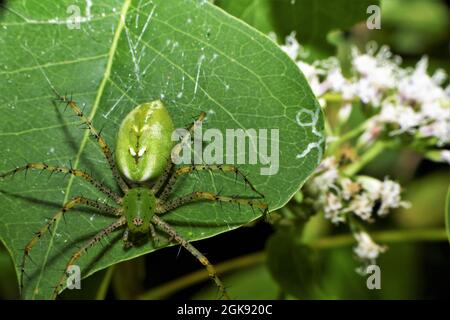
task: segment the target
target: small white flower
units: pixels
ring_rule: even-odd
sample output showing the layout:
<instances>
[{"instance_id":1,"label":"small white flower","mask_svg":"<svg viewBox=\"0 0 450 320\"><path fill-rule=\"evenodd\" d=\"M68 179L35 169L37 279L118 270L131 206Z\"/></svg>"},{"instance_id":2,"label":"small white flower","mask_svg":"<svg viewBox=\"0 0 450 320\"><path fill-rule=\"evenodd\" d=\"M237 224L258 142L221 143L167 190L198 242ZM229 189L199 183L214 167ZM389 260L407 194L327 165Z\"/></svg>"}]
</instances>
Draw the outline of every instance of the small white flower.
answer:
<instances>
[{"instance_id":1,"label":"small white flower","mask_svg":"<svg viewBox=\"0 0 450 320\"><path fill-rule=\"evenodd\" d=\"M342 87L341 94L344 101L349 101L354 100L357 96L357 87L356 83L352 82L348 82Z\"/></svg>"},{"instance_id":2,"label":"small white flower","mask_svg":"<svg viewBox=\"0 0 450 320\"><path fill-rule=\"evenodd\" d=\"M372 73L376 70L377 66L377 62L376 58L368 54L366 54L358 55L355 51L353 54L354 58L352 62L353 64L354 69L359 73L364 76L366 76Z\"/></svg>"},{"instance_id":3,"label":"small white flower","mask_svg":"<svg viewBox=\"0 0 450 320\"><path fill-rule=\"evenodd\" d=\"M419 104L423 104L442 99L448 99L448 97L443 89L437 84L437 80L441 82L441 79L434 79L427 74L428 61L427 57L423 57L417 64L413 72L406 70L400 79L398 85L399 96L405 100L413 101ZM442 73L438 78L443 77Z\"/></svg>"},{"instance_id":4,"label":"small white flower","mask_svg":"<svg viewBox=\"0 0 450 320\"><path fill-rule=\"evenodd\" d=\"M399 184L390 180L386 180L382 182L380 189L380 197L381 203L380 207L376 213L380 216L385 216L389 211L391 209L402 207L406 207L409 205L405 202L401 202L401 188Z\"/></svg>"},{"instance_id":5,"label":"small white flower","mask_svg":"<svg viewBox=\"0 0 450 320\"><path fill-rule=\"evenodd\" d=\"M375 200L379 198L380 197L380 193L382 186L382 182L379 180L375 178L368 176L361 175L356 177L357 182L360 183L365 192L371 195L371 198Z\"/></svg>"},{"instance_id":6,"label":"small white flower","mask_svg":"<svg viewBox=\"0 0 450 320\"><path fill-rule=\"evenodd\" d=\"M331 91L338 92L342 91L344 86L348 83L347 81L342 74L340 68L336 68L329 71L329 72L324 82L324 85L326 89Z\"/></svg>"},{"instance_id":7,"label":"small white flower","mask_svg":"<svg viewBox=\"0 0 450 320\"><path fill-rule=\"evenodd\" d=\"M396 80L395 70L392 66L386 65L385 66L381 66L373 71L368 77L370 81L376 88L384 90L387 89L393 88L396 84Z\"/></svg>"},{"instance_id":8,"label":"small white flower","mask_svg":"<svg viewBox=\"0 0 450 320\"><path fill-rule=\"evenodd\" d=\"M439 69L435 71L435 72L432 76L432 81L438 86L440 86L444 84L444 83L447 78L447 74L446 73L443 69Z\"/></svg>"},{"instance_id":9,"label":"small white flower","mask_svg":"<svg viewBox=\"0 0 450 320\"><path fill-rule=\"evenodd\" d=\"M335 185L335 183L339 175L338 170L335 168L330 168L319 175L312 180L311 185L312 189L315 191L322 191L322 192L326 191Z\"/></svg>"},{"instance_id":10,"label":"small white flower","mask_svg":"<svg viewBox=\"0 0 450 320\"><path fill-rule=\"evenodd\" d=\"M375 243L367 232L362 231L354 234L354 236L358 243L354 250L355 254L360 258L364 260L368 260L372 261L378 258L379 254L384 252L388 249L384 246L381 246Z\"/></svg>"},{"instance_id":11,"label":"small white flower","mask_svg":"<svg viewBox=\"0 0 450 320\"><path fill-rule=\"evenodd\" d=\"M297 33L293 32L291 34L286 37L286 42L285 44L280 46L283 51L293 60L295 60L298 58L301 47L299 43L296 38L296 34Z\"/></svg>"},{"instance_id":12,"label":"small white flower","mask_svg":"<svg viewBox=\"0 0 450 320\"><path fill-rule=\"evenodd\" d=\"M345 221L345 217L343 211L342 213L342 208L343 206L341 201L340 198L330 191L326 196L324 206L325 218L330 220L332 223L337 224Z\"/></svg>"},{"instance_id":13,"label":"small white flower","mask_svg":"<svg viewBox=\"0 0 450 320\"><path fill-rule=\"evenodd\" d=\"M316 173L322 172L326 170L335 169L337 169L337 162L334 156L324 158L316 170Z\"/></svg>"},{"instance_id":14,"label":"small white flower","mask_svg":"<svg viewBox=\"0 0 450 320\"><path fill-rule=\"evenodd\" d=\"M338 114L338 119L340 123L345 123L349 118L351 114L352 110L352 104L350 103L346 103L339 109Z\"/></svg>"},{"instance_id":15,"label":"small white flower","mask_svg":"<svg viewBox=\"0 0 450 320\"><path fill-rule=\"evenodd\" d=\"M366 78L362 78L355 83L355 93L363 103L367 104L371 104L371 105L376 107L380 105L382 96L382 92L375 86L373 84L370 80Z\"/></svg>"},{"instance_id":16,"label":"small white flower","mask_svg":"<svg viewBox=\"0 0 450 320\"><path fill-rule=\"evenodd\" d=\"M450 108L445 108L437 101L431 101L433 102L426 103L422 105L421 110L422 115L426 118L430 120L443 120L450 121Z\"/></svg>"},{"instance_id":17,"label":"small white flower","mask_svg":"<svg viewBox=\"0 0 450 320\"><path fill-rule=\"evenodd\" d=\"M423 120L423 116L419 113L416 113L410 106L395 105L391 103L386 103L388 104L383 105L382 109L379 115L377 116L377 120L380 122L393 124L398 125L399 129L391 132L391 136L392 135L400 134L406 132L415 132L416 128L419 127Z\"/></svg>"},{"instance_id":18,"label":"small white flower","mask_svg":"<svg viewBox=\"0 0 450 320\"><path fill-rule=\"evenodd\" d=\"M367 123L366 128L361 136L359 137L358 142L358 146L369 146L377 139L380 134L382 130L382 126L377 118L378 117L373 117L369 119Z\"/></svg>"},{"instance_id":19,"label":"small white flower","mask_svg":"<svg viewBox=\"0 0 450 320\"><path fill-rule=\"evenodd\" d=\"M450 143L450 121L449 121L445 119L441 119L438 121L436 121L430 124L423 126L419 129L419 132L422 137L433 137L437 138L437 146L442 146Z\"/></svg>"},{"instance_id":20,"label":"small white flower","mask_svg":"<svg viewBox=\"0 0 450 320\"><path fill-rule=\"evenodd\" d=\"M358 183L352 181L352 180L348 178L343 178L340 183L342 188L342 198L345 200L349 200L356 194L361 190L361 185Z\"/></svg>"},{"instance_id":21,"label":"small white flower","mask_svg":"<svg viewBox=\"0 0 450 320\"><path fill-rule=\"evenodd\" d=\"M301 61L297 61L297 65L304 75L310 86L314 94L318 97L322 96L325 92L327 88L323 85L322 85L319 79L319 75L323 72L312 65L311 65Z\"/></svg>"},{"instance_id":22,"label":"small white flower","mask_svg":"<svg viewBox=\"0 0 450 320\"><path fill-rule=\"evenodd\" d=\"M347 210L350 212L352 212L363 220L368 221L371 219L371 215L373 210L374 202L371 198L367 193L362 193L364 194L359 194L354 197L349 206Z\"/></svg>"},{"instance_id":23,"label":"small white flower","mask_svg":"<svg viewBox=\"0 0 450 320\"><path fill-rule=\"evenodd\" d=\"M442 161L447 163L450 164L450 150L443 150L440 152L440 156Z\"/></svg>"}]
</instances>

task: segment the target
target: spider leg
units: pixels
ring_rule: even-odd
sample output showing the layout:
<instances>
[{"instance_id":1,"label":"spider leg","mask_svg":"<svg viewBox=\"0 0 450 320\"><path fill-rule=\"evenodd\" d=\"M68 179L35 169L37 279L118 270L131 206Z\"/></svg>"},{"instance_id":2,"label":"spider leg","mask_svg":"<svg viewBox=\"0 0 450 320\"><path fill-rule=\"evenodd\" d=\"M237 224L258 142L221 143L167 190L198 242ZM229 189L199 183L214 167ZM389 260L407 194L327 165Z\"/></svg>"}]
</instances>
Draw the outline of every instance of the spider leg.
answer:
<instances>
[{"instance_id":1,"label":"spider leg","mask_svg":"<svg viewBox=\"0 0 450 320\"><path fill-rule=\"evenodd\" d=\"M152 238L154 247L156 248L160 246L160 240L153 225L151 223L150 226L150 234Z\"/></svg>"},{"instance_id":2,"label":"spider leg","mask_svg":"<svg viewBox=\"0 0 450 320\"><path fill-rule=\"evenodd\" d=\"M35 233L34 237L29 241L25 247L21 265L20 286L20 290L22 293L24 284L23 277L25 272L25 268L26 258L31 259L29 255L32 249L45 233L47 233L55 222L59 221L62 216L63 218L65 214L78 205L85 205L99 210L102 212L117 216L121 215L122 211L121 210L100 202L82 197L75 197L64 204L62 209L55 214L39 231Z\"/></svg>"},{"instance_id":3,"label":"spider leg","mask_svg":"<svg viewBox=\"0 0 450 320\"><path fill-rule=\"evenodd\" d=\"M157 216L153 216L152 221L156 226L166 233L176 242L182 246L192 254L202 265L206 267L210 277L215 283L219 289L220 296L225 299L229 299L229 297L225 287L222 282L218 276L216 271L214 267L205 256L192 245L185 239L178 234L175 229L174 229Z\"/></svg>"},{"instance_id":4,"label":"spider leg","mask_svg":"<svg viewBox=\"0 0 450 320\"><path fill-rule=\"evenodd\" d=\"M90 183L92 185L97 189L115 201L116 203L121 204L123 199L116 193L102 183L96 180L89 174L81 170L66 167L62 167L52 166L45 163L28 163L25 165L0 174L0 179L5 178L9 176L13 176L17 173L23 171L34 170L47 171L51 173L60 173L72 175L76 177L79 177Z\"/></svg>"},{"instance_id":5,"label":"spider leg","mask_svg":"<svg viewBox=\"0 0 450 320\"><path fill-rule=\"evenodd\" d=\"M171 211L181 206L198 201L209 201L223 203L231 203L239 205L243 205L251 207L252 209L257 208L262 210L264 214L268 211L268 205L258 200L249 199L236 197L237 196L222 196L214 193L208 192L193 192L193 193L170 200L166 202L159 203L157 207L156 213L161 214Z\"/></svg>"},{"instance_id":6,"label":"spider leg","mask_svg":"<svg viewBox=\"0 0 450 320\"><path fill-rule=\"evenodd\" d=\"M66 96L62 96L55 92L58 97L58 100L62 102L67 104L82 121L86 125L89 130L91 135L93 136L100 147L108 163L113 174L114 178L124 193L128 190L128 186L123 179L120 174L115 163L113 155L111 150L104 139L98 131L94 127L91 120L86 117L83 112L78 106L76 102L70 98L70 99Z\"/></svg>"},{"instance_id":7,"label":"spider leg","mask_svg":"<svg viewBox=\"0 0 450 320\"><path fill-rule=\"evenodd\" d=\"M68 268L76 262L82 255L86 253L88 249L92 247L100 241L100 240L108 235L115 230L125 225L126 221L125 217L121 217L116 221L105 228L99 232L85 244L76 252L72 256L67 264L63 275L56 286L51 299L55 299L61 290L62 291L65 287L65 282L67 278L67 274L66 273Z\"/></svg>"},{"instance_id":8,"label":"spider leg","mask_svg":"<svg viewBox=\"0 0 450 320\"><path fill-rule=\"evenodd\" d=\"M206 112L201 112L196 121L195 121L186 129L189 131L189 135L184 136L180 143L177 144L172 150L171 154L171 158L167 161L167 165L162 174L155 183L152 188L154 194L160 192L164 184L173 174L173 169L175 165L171 159L175 158L179 157L183 145L190 141L193 133L196 128L203 122L206 116Z\"/></svg>"},{"instance_id":9,"label":"spider leg","mask_svg":"<svg viewBox=\"0 0 450 320\"><path fill-rule=\"evenodd\" d=\"M256 193L262 198L264 198L264 195L256 189L253 185L243 173L236 167L232 165L190 165L178 168L168 181L163 191L159 197L162 200L166 200L169 196L177 180L181 175L190 173L195 172L205 171L220 172L230 172L234 174L243 178L245 185L247 185Z\"/></svg>"},{"instance_id":10,"label":"spider leg","mask_svg":"<svg viewBox=\"0 0 450 320\"><path fill-rule=\"evenodd\" d=\"M129 240L129 230L127 229L126 228L123 234L122 239L124 244L124 248L127 249L132 247L133 245L134 244L130 241Z\"/></svg>"}]
</instances>

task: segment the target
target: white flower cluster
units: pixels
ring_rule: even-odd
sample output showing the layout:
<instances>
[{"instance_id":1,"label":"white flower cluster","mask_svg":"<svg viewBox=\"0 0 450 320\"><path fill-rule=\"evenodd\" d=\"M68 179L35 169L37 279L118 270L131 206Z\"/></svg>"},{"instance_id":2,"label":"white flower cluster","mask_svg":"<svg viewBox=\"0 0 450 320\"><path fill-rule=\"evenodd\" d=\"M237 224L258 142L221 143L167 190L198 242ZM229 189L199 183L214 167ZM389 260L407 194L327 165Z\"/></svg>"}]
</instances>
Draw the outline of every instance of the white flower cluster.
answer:
<instances>
[{"instance_id":1,"label":"white flower cluster","mask_svg":"<svg viewBox=\"0 0 450 320\"><path fill-rule=\"evenodd\" d=\"M394 56L387 47L383 46L378 50L373 46L365 52L361 52L354 48L350 57L350 68L344 72L340 62L336 57L310 63L304 62L305 52L292 33L286 39L286 43L281 47L299 67L323 107L334 107L339 101L338 119L340 126L349 119L353 108L364 106L361 111L366 114L366 120L356 133L362 133L356 142L356 149L363 153L378 139L392 139L395 135L405 139L401 141L414 141L413 146L433 160L450 163L450 94L450 86L443 88L447 77L444 71L438 70L431 76L427 73L428 60L425 56L412 68L401 67L401 57ZM305 204L312 207L314 212L324 212L325 218L335 224L348 223L357 242L354 252L363 261L374 261L386 248L375 243L360 222L373 222L376 217L386 216L391 209L410 206L401 199L401 188L399 184L389 179L381 180L366 176L345 176L339 167L338 161L332 156L324 159L312 178L307 182L302 190ZM339 137L329 137L328 142L339 141Z\"/></svg>"},{"instance_id":2,"label":"white flower cluster","mask_svg":"<svg viewBox=\"0 0 450 320\"><path fill-rule=\"evenodd\" d=\"M312 203L313 207L316 212L324 212L325 218L329 220L334 224L349 222L350 215L356 216L361 220L371 223L375 221L375 217L383 217L387 215L391 209L403 207L408 207L410 204L401 200L401 188L398 183L388 179L382 181L368 176L357 176L351 179L342 175L339 170L337 162L334 157L328 157L321 163L312 179L309 180L302 189L305 197L306 203ZM380 253L384 252L386 248L373 242L369 235L363 230L354 231L354 236L358 243L354 250L356 254L361 260L368 261L372 261L376 259Z\"/></svg>"},{"instance_id":3,"label":"white flower cluster","mask_svg":"<svg viewBox=\"0 0 450 320\"><path fill-rule=\"evenodd\" d=\"M340 111L340 119L348 117L354 102L358 101L372 108L372 115L367 124L365 133L360 137L359 144L368 145L384 132L391 136L404 134L413 135L418 138L430 138L425 144L429 147L444 147L450 145L450 85L445 90L442 86L447 77L443 70L438 70L431 76L427 73L428 61L426 57L422 58L414 68L401 68L400 63L401 59L391 53L387 47L383 46L378 51L370 50L366 53L362 53L353 48L351 59L351 77L344 77L339 61L335 58L315 62L310 64L300 61L296 61L322 105L326 105L326 94L338 94L342 98L343 106ZM286 44L281 47L295 61L301 53L302 48L295 39L295 33L287 37ZM443 150L440 161L449 162L448 150Z\"/></svg>"},{"instance_id":4,"label":"white flower cluster","mask_svg":"<svg viewBox=\"0 0 450 320\"><path fill-rule=\"evenodd\" d=\"M402 207L407 207L409 204L401 200L401 188L398 183L388 179L383 181L367 176L358 176L353 179L348 178L341 175L338 170L337 162L333 156L325 159L319 167L315 176L306 183L304 189L305 195L313 201L315 210L323 211L326 218L335 224L347 221L347 215L352 214L367 222L373 222L375 216L382 217L387 215L391 209Z\"/></svg>"}]
</instances>

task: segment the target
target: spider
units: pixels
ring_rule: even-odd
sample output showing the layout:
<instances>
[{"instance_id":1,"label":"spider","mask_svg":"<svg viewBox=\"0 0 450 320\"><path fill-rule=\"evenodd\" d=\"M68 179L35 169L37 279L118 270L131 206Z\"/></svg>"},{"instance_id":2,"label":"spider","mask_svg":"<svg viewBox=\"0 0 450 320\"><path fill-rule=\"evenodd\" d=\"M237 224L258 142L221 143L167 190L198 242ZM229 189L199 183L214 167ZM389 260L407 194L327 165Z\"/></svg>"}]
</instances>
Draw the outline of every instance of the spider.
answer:
<instances>
[{"instance_id":1,"label":"spider","mask_svg":"<svg viewBox=\"0 0 450 320\"><path fill-rule=\"evenodd\" d=\"M156 229L167 235L168 241L177 243L190 252L207 270L210 277L218 288L220 297L229 299L226 289L209 260L186 239L181 236L174 228L163 220L161 216L170 212L181 206L198 201L223 202L248 206L262 210L264 214L268 212L268 205L260 200L264 197L238 168L231 165L208 164L196 165L176 166L172 160L180 154L183 143L187 143L196 127L201 124L206 115L203 111L187 129L189 133L174 148L171 139L173 123L167 110L161 101L155 101L137 106L123 119L118 131L114 155L99 131L98 132L74 100L58 94L55 89L58 101L67 105L81 119L101 149L109 165L115 181L122 191L120 195L84 171L70 167L53 166L45 163L30 163L0 174L1 179L23 171L34 170L65 174L80 178L92 185L114 202L115 206L81 196L77 196L64 203L61 209L39 229L25 247L21 264L20 289L23 293L25 266L33 248L45 233L51 230L52 225L77 206L88 206L116 218L114 222L99 231L71 256L62 275L53 292L52 296L53 300L64 290L69 268L93 246L117 229L124 229L122 238L125 249L133 245L134 239L146 234L150 236L154 243L158 243ZM224 196L215 193L199 191L171 199L169 197L178 178L183 175L201 171L232 173L241 177L251 190L258 194L258 199L233 196Z\"/></svg>"}]
</instances>

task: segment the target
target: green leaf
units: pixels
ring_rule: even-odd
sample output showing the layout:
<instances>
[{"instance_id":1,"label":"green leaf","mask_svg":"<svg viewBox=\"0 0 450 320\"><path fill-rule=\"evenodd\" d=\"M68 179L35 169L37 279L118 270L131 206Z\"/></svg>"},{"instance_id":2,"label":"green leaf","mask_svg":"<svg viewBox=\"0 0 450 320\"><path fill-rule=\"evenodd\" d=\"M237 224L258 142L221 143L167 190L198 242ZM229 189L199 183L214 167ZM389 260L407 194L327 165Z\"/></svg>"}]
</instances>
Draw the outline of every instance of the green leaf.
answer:
<instances>
[{"instance_id":1,"label":"green leaf","mask_svg":"<svg viewBox=\"0 0 450 320\"><path fill-rule=\"evenodd\" d=\"M85 130L79 130L79 119L63 106L55 107L51 102L53 97L48 80L62 93L67 92L84 108L113 150L116 132L122 118L138 104L160 98L165 103L177 127L185 127L202 111L209 113L203 128L218 128L223 134L227 128L279 129L280 145L279 172L273 175L261 175L259 170L267 165L239 165L260 192L265 194L271 211L279 208L287 202L319 163L323 148L323 121L319 106L305 79L293 62L269 39L206 1L184 0L123 1L97 0L90 9L85 7L92 1L56 1L31 0L8 2L9 7L0 14L0 104L2 119L0 124L1 172L29 161L70 166L86 170L116 190L108 165L98 147ZM18 274L25 245L50 217L59 210L64 202L77 195L105 198L84 181L55 174L49 180L48 175L30 171L25 178L23 173L0 182L0 238L11 253ZM71 255L88 239L115 220L90 209L71 210L32 249L26 268L24 298L48 298L60 278ZM261 213L229 204L198 203L177 209L164 217L182 236L191 241L205 238L234 229L261 217ZM114 264L154 251L151 241L125 252L118 230L77 261L84 277ZM221 192L225 195L252 195L240 180L236 184L234 175L204 173L183 178L175 190L175 196L198 190ZM67 28L68 5L79 5L83 16L79 29Z\"/></svg>"},{"instance_id":2,"label":"green leaf","mask_svg":"<svg viewBox=\"0 0 450 320\"><path fill-rule=\"evenodd\" d=\"M447 235L450 242L450 187L449 187L447 195L446 204L446 215L445 219L446 225Z\"/></svg>"},{"instance_id":3,"label":"green leaf","mask_svg":"<svg viewBox=\"0 0 450 320\"><path fill-rule=\"evenodd\" d=\"M215 2L226 11L243 20L263 32L268 33L272 31L276 32L279 36L284 36L295 30L297 37L301 44L308 47L316 52L328 53L332 51L333 47L327 41L327 36L330 31L335 30L348 30L357 23L366 20L370 15L366 13L369 6L379 4L379 1L369 0L336 0L332 1L326 0L241 0L237 1L231 0L220 0Z\"/></svg>"}]
</instances>

